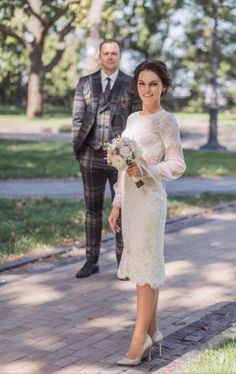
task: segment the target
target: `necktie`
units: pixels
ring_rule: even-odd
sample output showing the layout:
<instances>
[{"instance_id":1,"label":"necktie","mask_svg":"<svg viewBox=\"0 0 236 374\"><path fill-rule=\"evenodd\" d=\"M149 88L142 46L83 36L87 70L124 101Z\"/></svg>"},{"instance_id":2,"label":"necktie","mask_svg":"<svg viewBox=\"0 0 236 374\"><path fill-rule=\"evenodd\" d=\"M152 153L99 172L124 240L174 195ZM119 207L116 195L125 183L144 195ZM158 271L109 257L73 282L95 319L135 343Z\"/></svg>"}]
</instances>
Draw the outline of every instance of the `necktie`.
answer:
<instances>
[{"instance_id":1,"label":"necktie","mask_svg":"<svg viewBox=\"0 0 236 374\"><path fill-rule=\"evenodd\" d=\"M104 102L105 104L109 101L108 100L111 90L110 83L111 79L108 77L107 79L106 77L107 83L107 84L105 88L104 95Z\"/></svg>"}]
</instances>

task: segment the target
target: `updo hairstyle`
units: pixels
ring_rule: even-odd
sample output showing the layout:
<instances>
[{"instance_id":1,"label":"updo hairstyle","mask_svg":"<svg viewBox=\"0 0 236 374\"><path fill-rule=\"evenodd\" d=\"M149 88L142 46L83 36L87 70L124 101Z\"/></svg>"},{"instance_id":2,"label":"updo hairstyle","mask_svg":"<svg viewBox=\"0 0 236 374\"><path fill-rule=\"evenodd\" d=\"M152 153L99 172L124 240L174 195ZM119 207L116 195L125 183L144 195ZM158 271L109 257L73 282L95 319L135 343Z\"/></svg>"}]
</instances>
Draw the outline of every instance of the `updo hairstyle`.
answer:
<instances>
[{"instance_id":1,"label":"updo hairstyle","mask_svg":"<svg viewBox=\"0 0 236 374\"><path fill-rule=\"evenodd\" d=\"M171 79L165 63L159 60L153 59L148 59L139 64L136 68L135 68L132 85L133 83L133 89L137 92L138 77L139 77L140 72L144 71L146 70L151 71L158 75L161 80L164 87L164 89L162 93L161 92L161 96L165 96L167 93L171 85Z\"/></svg>"}]
</instances>

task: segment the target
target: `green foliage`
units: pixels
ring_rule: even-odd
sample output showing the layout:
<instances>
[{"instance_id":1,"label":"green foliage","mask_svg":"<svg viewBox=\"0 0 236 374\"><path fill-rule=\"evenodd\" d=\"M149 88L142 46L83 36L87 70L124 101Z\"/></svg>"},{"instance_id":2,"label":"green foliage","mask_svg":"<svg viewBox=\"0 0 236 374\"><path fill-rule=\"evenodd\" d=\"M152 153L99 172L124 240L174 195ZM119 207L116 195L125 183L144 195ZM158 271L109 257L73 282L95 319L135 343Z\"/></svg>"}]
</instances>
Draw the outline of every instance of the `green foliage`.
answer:
<instances>
[{"instance_id":1,"label":"green foliage","mask_svg":"<svg viewBox=\"0 0 236 374\"><path fill-rule=\"evenodd\" d=\"M30 3L23 0L17 0L9 1L5 0L1 2L0 23L0 52L1 56L0 61L0 98L2 103L15 104L21 106L26 105L26 94L30 71L36 72L43 78L46 73L45 93L46 91L45 100L50 103L70 105L72 101L74 88L78 79L78 67L77 69L79 42L78 37L74 33L72 38L65 36L76 28L81 30L87 26L86 21L87 14L90 6L91 0L84 0L71 3L58 0L49 1L35 1L31 8ZM58 65L64 49L66 49L66 54L60 65ZM41 26L45 28L42 38L38 39L41 31ZM38 18L32 19L33 10L38 14ZM37 52L37 60L31 59ZM55 72L51 69L58 64Z\"/></svg>"},{"instance_id":2,"label":"green foliage","mask_svg":"<svg viewBox=\"0 0 236 374\"><path fill-rule=\"evenodd\" d=\"M182 81L182 87L188 87L190 98L188 103L191 108L198 112L206 110L208 95L206 90L211 81L212 77L211 59L212 47L213 19L213 9L211 0L203 1L191 1L186 0L185 3L183 17L185 14L184 25L184 33L171 41L171 49L177 51L177 56L173 56L172 62L174 70L178 69L181 77L187 77L188 85L185 79ZM219 2L219 18L217 39L218 39L217 55L219 66L217 71L219 92L219 103L221 107L231 107L235 99L231 94L228 87L232 87L232 82L235 77L234 61L236 42L235 36L236 28L233 13L234 5L232 0ZM181 85L178 81L179 77L175 77L174 82ZM171 52L168 57L171 59ZM181 20L177 23L181 24Z\"/></svg>"},{"instance_id":3,"label":"green foliage","mask_svg":"<svg viewBox=\"0 0 236 374\"><path fill-rule=\"evenodd\" d=\"M0 62L0 103L10 103L18 106L22 106L25 104L26 90L26 83L25 78L28 73L28 65L27 54L25 50L19 45L15 39L11 38L2 38L0 32L0 55L1 53Z\"/></svg>"},{"instance_id":4,"label":"green foliage","mask_svg":"<svg viewBox=\"0 0 236 374\"><path fill-rule=\"evenodd\" d=\"M110 0L107 4L103 17L102 34L107 38L114 36L121 42L125 49L131 50L139 52L140 56L144 58L161 56L163 45L168 35L171 17L174 13L182 4L182 0L168 1L170 0L152 1L141 0L137 1L128 1L122 0L118 1Z\"/></svg>"},{"instance_id":5,"label":"green foliage","mask_svg":"<svg viewBox=\"0 0 236 374\"><path fill-rule=\"evenodd\" d=\"M141 60L148 57L160 58L166 61L173 77L174 97L170 97L168 105L176 110L184 107L201 113L206 107L205 99L206 87L210 80L210 61L212 26L212 1L174 0L107 0L100 29L102 37L118 39L123 47L130 55L129 65L135 66ZM88 45L86 45L86 36L90 29L87 18L92 0L82 0L70 6L65 14L48 29L42 53L44 67L52 60L58 48L65 47L65 52L61 60L54 69L46 73L44 85L46 102L67 105L71 105L74 89L80 73L79 64ZM20 41L9 35L7 37L2 33L0 25L0 101L11 104L25 105L29 71L29 54ZM236 75L234 67L236 25L234 21L235 15L233 0L221 0L219 10L219 39L218 56L219 62L218 77L219 87L222 94L222 105L231 108L235 103L235 86L233 82ZM23 0L1 0L0 23L17 33L21 39L26 34L29 44L35 37L30 27L30 11L29 4ZM66 1L54 0L49 2L44 0L40 16L47 23L65 6ZM60 44L60 30L73 19L72 25L76 30Z\"/></svg>"},{"instance_id":6,"label":"green foliage","mask_svg":"<svg viewBox=\"0 0 236 374\"><path fill-rule=\"evenodd\" d=\"M78 48L79 50L77 38L72 34L67 37L67 47L60 61L51 71L46 74L44 88L44 93L45 101L47 104L68 106L70 108L72 107L74 92L78 79L80 70L77 66L77 62L79 53ZM49 38L45 44L45 55L44 53L45 63L51 60L51 52L49 55L49 51L55 49L57 41Z\"/></svg>"}]
</instances>

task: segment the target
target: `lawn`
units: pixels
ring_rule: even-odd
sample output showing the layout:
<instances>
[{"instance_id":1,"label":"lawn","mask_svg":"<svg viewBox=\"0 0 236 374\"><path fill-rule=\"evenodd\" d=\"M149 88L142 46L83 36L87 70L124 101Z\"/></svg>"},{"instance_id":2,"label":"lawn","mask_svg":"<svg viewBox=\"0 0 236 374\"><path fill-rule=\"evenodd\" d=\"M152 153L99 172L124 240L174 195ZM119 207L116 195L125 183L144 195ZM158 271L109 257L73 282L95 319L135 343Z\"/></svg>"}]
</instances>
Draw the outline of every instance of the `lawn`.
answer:
<instances>
[{"instance_id":1,"label":"lawn","mask_svg":"<svg viewBox=\"0 0 236 374\"><path fill-rule=\"evenodd\" d=\"M36 142L22 141L0 140L0 179L15 178L63 178L76 177L80 176L78 163L73 156L71 144L56 142ZM221 177L230 176L236 176L236 154L228 152L223 153L200 151L195 151L185 150L185 156L187 167L185 174L186 177L190 176L203 177L212 177L217 176Z\"/></svg>"},{"instance_id":2,"label":"lawn","mask_svg":"<svg viewBox=\"0 0 236 374\"><path fill-rule=\"evenodd\" d=\"M207 113L195 113L181 112L177 112L179 113L175 113L175 115L179 123L181 123L181 120L188 120L193 121L197 123L204 123L208 124L209 122L209 114ZM223 125L235 126L236 124L236 112L232 111L227 111L223 112L219 112L218 118L218 122L219 126Z\"/></svg>"},{"instance_id":3,"label":"lawn","mask_svg":"<svg viewBox=\"0 0 236 374\"><path fill-rule=\"evenodd\" d=\"M85 209L84 200L60 200L40 199L20 200L0 199L0 261L4 262L23 255L38 252L46 251L51 246L62 246L79 241L84 240L84 231ZM185 214L190 211L192 212L200 208L206 208L219 203L236 199L236 195L216 195L207 193L200 196L187 196L169 197L168 208L168 218L178 215ZM107 218L110 211L110 199L105 200L103 223L103 234L107 233L109 230Z\"/></svg>"},{"instance_id":4,"label":"lawn","mask_svg":"<svg viewBox=\"0 0 236 374\"><path fill-rule=\"evenodd\" d=\"M182 370L178 373L185 374L236 374L236 337L231 337L226 339L218 345L209 348L205 350L191 362L185 366L180 369Z\"/></svg>"},{"instance_id":5,"label":"lawn","mask_svg":"<svg viewBox=\"0 0 236 374\"><path fill-rule=\"evenodd\" d=\"M76 177L80 176L79 165L75 159L72 152L72 145L60 142L41 142L9 141L5 140L0 142L0 179L15 178L63 178Z\"/></svg>"},{"instance_id":6,"label":"lawn","mask_svg":"<svg viewBox=\"0 0 236 374\"><path fill-rule=\"evenodd\" d=\"M4 127L9 126L9 132L11 132L11 127L21 126L21 125L25 124L29 127L39 127L42 131L46 131L50 132L53 128L58 131L71 131L72 112L72 108L64 107L54 107L46 106L44 112L44 116L40 118L29 119L25 114L24 109L11 106L0 106L0 124L4 126Z\"/></svg>"},{"instance_id":7,"label":"lawn","mask_svg":"<svg viewBox=\"0 0 236 374\"><path fill-rule=\"evenodd\" d=\"M194 177L231 177L236 176L236 154L231 152L224 153L205 151L201 151L186 150L184 153L187 167L186 171L184 175Z\"/></svg>"},{"instance_id":8,"label":"lawn","mask_svg":"<svg viewBox=\"0 0 236 374\"><path fill-rule=\"evenodd\" d=\"M55 128L58 131L71 131L72 111L72 107L67 107L45 106L43 118L29 119L26 117L24 109L11 106L0 106L0 124L5 126L9 126L9 129L14 126L19 126L22 124L30 125L40 127L42 131L50 131ZM179 112L175 114L180 124L182 120L189 120L201 124L203 123L208 124L209 122L209 113L197 113ZM219 113L218 122L220 127L225 125L234 126L236 125L236 112L232 111L225 111Z\"/></svg>"}]
</instances>

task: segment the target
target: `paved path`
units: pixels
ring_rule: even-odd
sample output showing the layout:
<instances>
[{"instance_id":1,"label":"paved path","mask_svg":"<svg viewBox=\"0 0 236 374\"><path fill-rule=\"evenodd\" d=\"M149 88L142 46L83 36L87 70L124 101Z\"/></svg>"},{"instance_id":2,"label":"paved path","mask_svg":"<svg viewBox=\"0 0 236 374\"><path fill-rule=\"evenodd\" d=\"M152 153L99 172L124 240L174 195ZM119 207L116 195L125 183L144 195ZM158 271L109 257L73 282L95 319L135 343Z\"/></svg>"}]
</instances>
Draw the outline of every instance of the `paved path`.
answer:
<instances>
[{"instance_id":1,"label":"paved path","mask_svg":"<svg viewBox=\"0 0 236 374\"><path fill-rule=\"evenodd\" d=\"M36 179L4 180L0 180L0 197L15 198L42 197L55 198L79 198L83 197L83 189L81 179ZM182 178L165 184L166 186L168 194L186 194L193 195L205 192L225 193L236 194L236 178L216 178L212 179L206 178ZM109 189L107 187L106 195L110 194Z\"/></svg>"},{"instance_id":2,"label":"paved path","mask_svg":"<svg viewBox=\"0 0 236 374\"><path fill-rule=\"evenodd\" d=\"M0 328L0 374L51 373L88 373L114 374L123 373L170 373L168 364L186 353L188 342L198 342L214 333L223 315L222 308L235 299L235 270L236 262L235 239L236 205L200 220L192 221L180 228L166 234L165 249L167 281L161 291L159 321L160 327L165 337L163 360L159 358L158 353L154 348L152 363L145 362L135 369L117 367L114 362L126 353L135 318L135 286L130 282L118 281L115 276L116 270L113 239L104 243L100 261L101 272L83 280L78 280L73 276L84 261L84 250L78 249L60 264L51 268L42 263L32 265L0 274L0 307L1 311ZM210 324L212 315L218 316L215 324L211 325L209 331L203 331L200 324L187 326L207 315ZM230 304L232 313L236 306ZM186 330L180 329L186 324Z\"/></svg>"}]
</instances>

